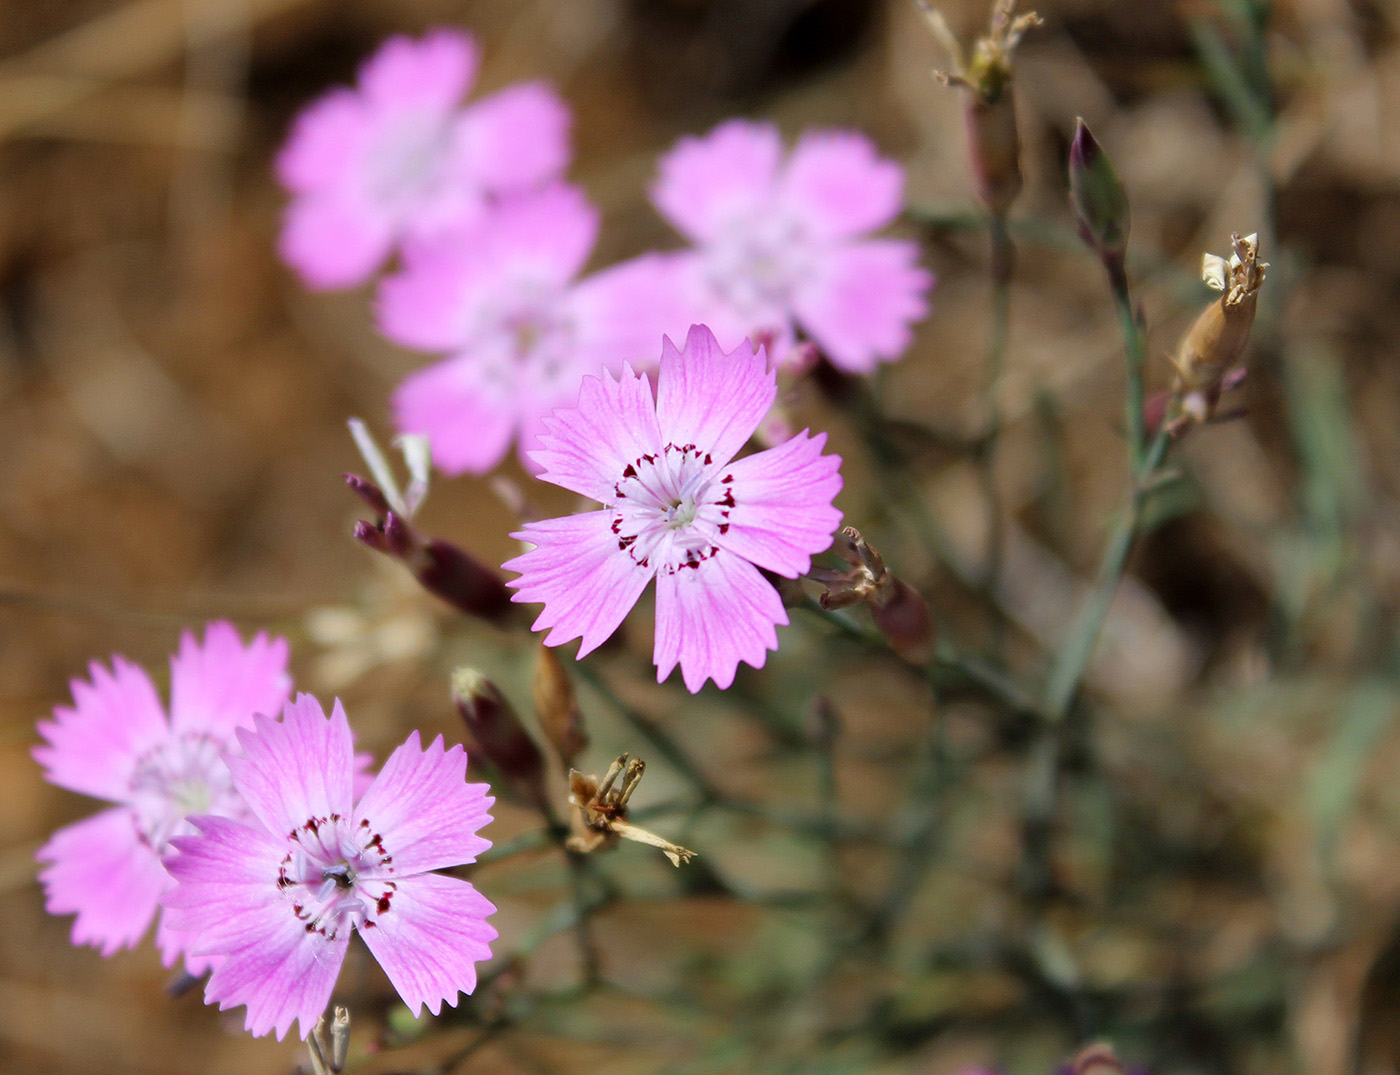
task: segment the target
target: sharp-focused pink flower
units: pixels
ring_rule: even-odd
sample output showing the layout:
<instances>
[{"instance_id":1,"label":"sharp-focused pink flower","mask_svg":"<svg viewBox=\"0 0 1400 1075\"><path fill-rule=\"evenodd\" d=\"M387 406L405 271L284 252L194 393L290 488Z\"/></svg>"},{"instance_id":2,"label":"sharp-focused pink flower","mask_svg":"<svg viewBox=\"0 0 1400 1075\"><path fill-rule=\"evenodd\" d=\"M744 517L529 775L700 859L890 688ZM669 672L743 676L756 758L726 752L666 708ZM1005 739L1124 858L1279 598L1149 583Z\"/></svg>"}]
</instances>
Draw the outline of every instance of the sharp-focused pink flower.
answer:
<instances>
[{"instance_id":1,"label":"sharp-focused pink flower","mask_svg":"<svg viewBox=\"0 0 1400 1075\"><path fill-rule=\"evenodd\" d=\"M441 29L418 40L393 36L361 67L357 88L335 88L301 113L276 163L278 177L292 195L280 243L281 255L311 287L349 287L368 279L400 241L432 240L468 224L481 214L489 196L531 187L560 175L568 156L568 109L552 90L542 83L518 83L464 108L460 105L475 80L479 51L470 35Z\"/></svg>"},{"instance_id":2,"label":"sharp-focused pink flower","mask_svg":"<svg viewBox=\"0 0 1400 1075\"><path fill-rule=\"evenodd\" d=\"M778 130L770 124L731 119L703 137L684 137L661 161L651 199L663 215L695 245L684 261L686 299L694 316L712 326L722 346L734 347L741 338L772 334L779 359L789 353L797 329L812 339L835 365L850 372L865 372L899 357L910 343L910 325L926 313L925 295L934 279L918 265L914 242L864 237L894 220L901 208L902 172L896 163L879 157L865 136L847 131L811 131L802 136L785 162Z\"/></svg>"},{"instance_id":3,"label":"sharp-focused pink flower","mask_svg":"<svg viewBox=\"0 0 1400 1075\"><path fill-rule=\"evenodd\" d=\"M523 457L536 443L542 418L555 408L574 404L584 375L619 369L624 361L649 362L663 333L688 323L680 309L674 256L648 255L576 280L594 244L599 216L576 187L558 184L505 199L463 240L408 250L403 271L383 281L377 298L380 331L397 343L428 351L450 352L450 357L409 377L394 394L393 406L399 430L428 436L435 465L449 473L483 473L499 463L515 440Z\"/></svg>"},{"instance_id":4,"label":"sharp-focused pink flower","mask_svg":"<svg viewBox=\"0 0 1400 1075\"><path fill-rule=\"evenodd\" d=\"M162 893L173 883L160 862L172 836L194 831L186 819L192 814L244 815L246 807L235 790L224 759L235 748L235 730L252 726L255 714L278 712L289 692L286 642L261 635L245 646L231 624L210 623L202 644L187 631L171 661L171 700L168 718L148 674L120 657L113 657L111 671L94 661L89 682L73 680L73 707L56 707L53 721L40 723L38 730L48 743L32 751L51 783L117 804L112 808L58 831L36 854L47 865L40 873L50 914L76 914L72 942L94 945L107 955L138 942L150 924ZM163 915L156 937L167 967L187 948L188 938L173 929ZM196 974L210 963L187 956L186 967Z\"/></svg>"},{"instance_id":5,"label":"sharp-focused pink flower","mask_svg":"<svg viewBox=\"0 0 1400 1075\"><path fill-rule=\"evenodd\" d=\"M821 454L826 435L803 432L780 445L736 460L735 456L758 427L776 397L776 378L761 350L756 355L748 342L724 354L707 326L692 326L682 351L664 338L655 397L647 377L625 367L619 379L605 375L584 380L577 408L557 411L546 420L541 449L533 453L544 479L603 503L601 510L526 525L513 536L536 547L502 566L520 573L513 601L544 603L533 629L549 631L544 643L553 646L581 636L580 658L598 646L618 627L650 581L656 579L655 661L659 683L679 662L686 687L694 693L711 677L720 688L731 685L740 660L759 668L777 645L776 626L788 623L780 596L758 569L793 578L809 570L811 556L826 549L842 515L831 504L841 485L839 457Z\"/></svg>"},{"instance_id":6,"label":"sharp-focused pink flower","mask_svg":"<svg viewBox=\"0 0 1400 1075\"><path fill-rule=\"evenodd\" d=\"M440 736L424 751L416 731L393 753L356 804L351 733L339 700L328 719L316 699L303 693L287 705L281 722L259 717L253 730L237 734L245 754L229 761L233 782L253 813L249 823L214 816L194 819L198 835L177 837L167 867L178 883L162 900L175 927L196 934L193 952L218 959L205 989L205 1002L247 1007L245 1027L257 1037L274 1030L280 1040L296 1020L304 1039L329 1001L352 934L358 931L415 1017L425 1004L434 1015L476 984L475 963L488 958L496 931L484 920L496 909L467 882L430 871L473 861L490 843L475 833L490 819L486 784L465 784L466 755L460 745L446 751Z\"/></svg>"}]
</instances>

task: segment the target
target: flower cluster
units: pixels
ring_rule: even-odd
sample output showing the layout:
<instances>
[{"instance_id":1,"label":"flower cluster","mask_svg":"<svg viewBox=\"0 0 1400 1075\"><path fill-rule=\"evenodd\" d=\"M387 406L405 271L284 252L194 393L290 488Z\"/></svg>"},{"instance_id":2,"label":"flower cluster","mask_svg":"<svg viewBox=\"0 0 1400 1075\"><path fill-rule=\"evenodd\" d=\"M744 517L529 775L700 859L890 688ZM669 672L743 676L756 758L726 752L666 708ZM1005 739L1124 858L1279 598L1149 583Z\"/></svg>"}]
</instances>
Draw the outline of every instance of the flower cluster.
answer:
<instances>
[{"instance_id":1,"label":"flower cluster","mask_svg":"<svg viewBox=\"0 0 1400 1075\"><path fill-rule=\"evenodd\" d=\"M391 38L361 68L356 89L336 88L302 112L276 163L278 177L292 195L280 244L282 256L312 288L341 288L363 283L402 245L443 240L481 219L495 196L536 186L559 175L568 159L568 110L550 89L539 82L512 86L466 107L461 106L475 79L480 54L471 36L442 29L417 41L401 36Z\"/></svg>"},{"instance_id":2,"label":"flower cluster","mask_svg":"<svg viewBox=\"0 0 1400 1075\"><path fill-rule=\"evenodd\" d=\"M367 279L397 250L400 269L381 283L376 305L378 329L389 341L442 358L404 381L392 399L397 428L428 437L434 463L449 474L489 472L516 446L527 467L545 415L575 402L585 377L653 366L662 334L678 336L692 323L708 324L727 349L747 338L772 340L774 357L788 362L801 336L841 369L858 374L899 357L909 344L911 323L923 316L932 276L918 266L915 243L869 236L893 221L901 209L902 171L855 131L808 131L784 161L781 136L772 124L730 120L702 138L685 138L662 157L651 200L692 247L646 254L579 279L598 232L598 215L581 192L559 181L568 157L566 107L540 83L516 86L462 108L478 62L472 38L444 29L417 40L393 37L362 68L357 89L336 89L303 112L277 162L280 177L293 196L282 238L283 257L314 287L348 286Z\"/></svg>"},{"instance_id":3,"label":"flower cluster","mask_svg":"<svg viewBox=\"0 0 1400 1075\"><path fill-rule=\"evenodd\" d=\"M187 633L172 663L170 712L164 713L148 675L118 656L109 669L94 663L90 682L73 682L74 705L38 727L47 743L33 751L51 782L116 804L95 817L60 830L38 853L50 913L76 913L72 940L94 945L106 955L136 944L162 906L157 942L167 966L183 953L189 974L210 973L205 999L222 1007L247 1005L247 1030L281 1036L299 1019L302 1037L310 1033L329 1001L352 931L359 931L408 1006L433 1012L475 986L475 962L488 958L495 932L484 920L495 910L469 883L430 872L473 860L489 843L475 834L489 819L486 786L464 783L466 758L461 746L446 751L440 738L423 751L415 731L371 781L362 772L367 759L354 753L350 730L338 701L329 720L308 694L288 702L287 643L260 635L245 646L229 624L210 625L202 644ZM284 709L280 722L265 715Z\"/></svg>"}]
</instances>

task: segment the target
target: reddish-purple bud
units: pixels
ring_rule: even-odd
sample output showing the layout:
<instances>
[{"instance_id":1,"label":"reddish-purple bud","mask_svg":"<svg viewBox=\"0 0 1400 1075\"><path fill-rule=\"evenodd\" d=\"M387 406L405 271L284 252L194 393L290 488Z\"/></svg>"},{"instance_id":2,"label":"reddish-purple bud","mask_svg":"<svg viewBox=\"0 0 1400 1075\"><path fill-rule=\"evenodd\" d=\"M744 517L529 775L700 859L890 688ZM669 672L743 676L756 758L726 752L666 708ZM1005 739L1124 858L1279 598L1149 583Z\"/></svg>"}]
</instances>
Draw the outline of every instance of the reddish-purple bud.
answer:
<instances>
[{"instance_id":1,"label":"reddish-purple bud","mask_svg":"<svg viewBox=\"0 0 1400 1075\"><path fill-rule=\"evenodd\" d=\"M464 667L453 674L451 684L453 702L463 721L469 740L467 753L479 755L496 768L511 789L522 798L543 809L546 802L542 754L521 723L514 710L495 685L481 673Z\"/></svg>"},{"instance_id":2,"label":"reddish-purple bud","mask_svg":"<svg viewBox=\"0 0 1400 1075\"><path fill-rule=\"evenodd\" d=\"M387 498L379 486L368 480L354 474L347 473L343 476L350 488L361 497L376 514L382 517L390 514L391 508Z\"/></svg>"},{"instance_id":3,"label":"reddish-purple bud","mask_svg":"<svg viewBox=\"0 0 1400 1075\"><path fill-rule=\"evenodd\" d=\"M1069 172L1070 195L1080 236L1099 256L1105 263L1121 268L1127 245L1130 217L1127 194L1112 165L1081 117L1077 121L1075 134L1070 153Z\"/></svg>"}]
</instances>

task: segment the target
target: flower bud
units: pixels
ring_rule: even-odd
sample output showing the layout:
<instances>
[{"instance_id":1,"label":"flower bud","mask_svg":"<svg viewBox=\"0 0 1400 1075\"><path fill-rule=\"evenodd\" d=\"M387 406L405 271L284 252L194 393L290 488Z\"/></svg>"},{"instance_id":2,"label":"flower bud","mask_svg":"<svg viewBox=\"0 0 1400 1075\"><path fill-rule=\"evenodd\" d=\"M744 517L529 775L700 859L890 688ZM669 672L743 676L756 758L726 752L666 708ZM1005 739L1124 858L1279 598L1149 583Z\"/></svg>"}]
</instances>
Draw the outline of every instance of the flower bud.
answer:
<instances>
[{"instance_id":1,"label":"flower bud","mask_svg":"<svg viewBox=\"0 0 1400 1075\"><path fill-rule=\"evenodd\" d=\"M1127 194L1111 163L1081 117L1076 124L1076 130L1070 153L1069 174L1070 195L1080 236L1110 269L1121 273L1129 232L1130 216Z\"/></svg>"},{"instance_id":2,"label":"flower bud","mask_svg":"<svg viewBox=\"0 0 1400 1075\"><path fill-rule=\"evenodd\" d=\"M460 611L492 620L502 620L510 606L510 592L497 574L450 542L421 535L403 515L392 508L387 497L377 485L353 474L346 474L346 482L380 517L374 522L359 520L353 531L356 539L368 547L404 562L425 589Z\"/></svg>"},{"instance_id":3,"label":"flower bud","mask_svg":"<svg viewBox=\"0 0 1400 1075\"><path fill-rule=\"evenodd\" d=\"M1012 54L1024 32L1042 21L1034 12L1014 16L1015 0L995 0L988 34L975 42L970 60L964 61L963 49L940 13L930 7L927 0L919 0L929 26L953 59L952 71L934 73L945 84L967 90L964 115L970 165L978 197L990 214L1004 216L1022 189L1022 177L1019 165L1020 145L1012 88L1013 76Z\"/></svg>"},{"instance_id":4,"label":"flower bud","mask_svg":"<svg viewBox=\"0 0 1400 1075\"><path fill-rule=\"evenodd\" d=\"M491 681L475 669L459 668L451 678L451 691L454 704L463 721L469 738L468 752L480 755L494 766L512 789L525 799L542 807L546 801L542 755L509 703Z\"/></svg>"},{"instance_id":5,"label":"flower bud","mask_svg":"<svg viewBox=\"0 0 1400 1075\"><path fill-rule=\"evenodd\" d=\"M570 767L575 759L587 746L589 742L571 680L552 648L541 644L534 669L532 688L536 716L543 732L559 755L566 769Z\"/></svg>"}]
</instances>

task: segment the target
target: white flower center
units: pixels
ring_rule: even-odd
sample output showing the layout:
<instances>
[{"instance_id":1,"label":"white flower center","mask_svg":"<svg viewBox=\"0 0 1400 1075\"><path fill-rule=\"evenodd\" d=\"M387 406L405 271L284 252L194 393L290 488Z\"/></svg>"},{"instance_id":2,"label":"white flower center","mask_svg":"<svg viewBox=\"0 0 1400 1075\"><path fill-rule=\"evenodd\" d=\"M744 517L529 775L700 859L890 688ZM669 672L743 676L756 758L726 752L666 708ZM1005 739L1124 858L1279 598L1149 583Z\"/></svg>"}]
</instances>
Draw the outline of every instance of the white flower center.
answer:
<instances>
[{"instance_id":1,"label":"white flower center","mask_svg":"<svg viewBox=\"0 0 1400 1075\"><path fill-rule=\"evenodd\" d=\"M163 852L172 836L194 833L186 818L200 814L240 816L247 810L234 787L223 757L227 746L221 739L204 732L189 732L176 737L141 756L135 764L129 782L130 799L139 838L158 853Z\"/></svg>"},{"instance_id":2,"label":"white flower center","mask_svg":"<svg viewBox=\"0 0 1400 1075\"><path fill-rule=\"evenodd\" d=\"M812 252L799 223L775 216L737 221L708 250L706 278L708 285L743 317L754 319L771 318L789 308L795 291L809 273Z\"/></svg>"},{"instance_id":3,"label":"white flower center","mask_svg":"<svg viewBox=\"0 0 1400 1075\"><path fill-rule=\"evenodd\" d=\"M732 475L713 464L712 456L691 444L678 446L668 443L659 454L642 456L626 466L614 489L614 517L611 527L620 548L638 565L666 575L685 568L695 568L718 551L718 539L730 528L729 516L735 505L732 489Z\"/></svg>"},{"instance_id":4,"label":"white flower center","mask_svg":"<svg viewBox=\"0 0 1400 1075\"><path fill-rule=\"evenodd\" d=\"M306 931L332 940L349 929L374 928L376 918L390 911L397 884L383 875L395 873L391 856L368 820L363 820L352 830L349 820L336 813L327 817L311 818L288 835L291 847L278 867L277 887L288 896L293 913L304 923Z\"/></svg>"},{"instance_id":5,"label":"white flower center","mask_svg":"<svg viewBox=\"0 0 1400 1075\"><path fill-rule=\"evenodd\" d=\"M366 182L371 199L385 210L396 212L411 210L440 186L451 132L443 116L414 113L399 117L385 128L371 144L366 163Z\"/></svg>"}]
</instances>

